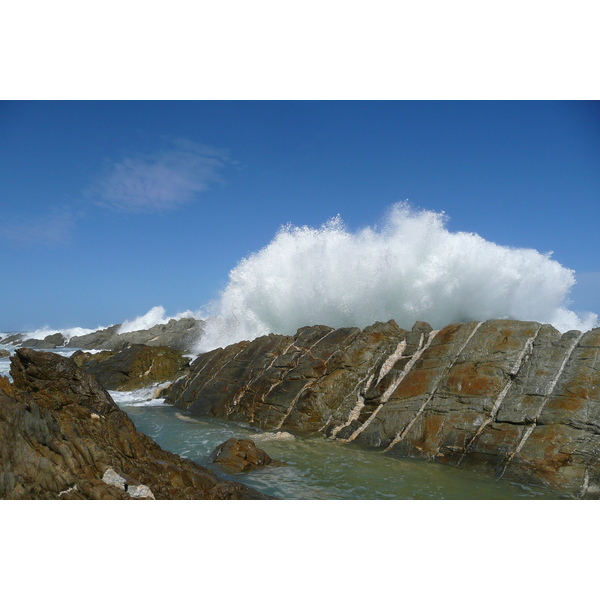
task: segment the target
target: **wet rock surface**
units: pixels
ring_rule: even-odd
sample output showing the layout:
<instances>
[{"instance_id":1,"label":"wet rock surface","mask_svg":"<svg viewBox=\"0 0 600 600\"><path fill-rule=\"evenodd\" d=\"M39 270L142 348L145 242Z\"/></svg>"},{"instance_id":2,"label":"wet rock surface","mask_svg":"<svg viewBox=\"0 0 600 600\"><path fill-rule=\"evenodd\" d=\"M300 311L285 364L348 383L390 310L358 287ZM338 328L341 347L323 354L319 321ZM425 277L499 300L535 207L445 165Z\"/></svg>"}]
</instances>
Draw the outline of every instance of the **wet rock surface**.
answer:
<instances>
[{"instance_id":1,"label":"wet rock surface","mask_svg":"<svg viewBox=\"0 0 600 600\"><path fill-rule=\"evenodd\" d=\"M270 458L266 452L256 446L252 440L231 438L218 446L213 452L210 457L211 462L215 463L224 468L233 472L242 472L261 467L271 465L279 465L280 463Z\"/></svg>"},{"instance_id":2,"label":"wet rock surface","mask_svg":"<svg viewBox=\"0 0 600 600\"><path fill-rule=\"evenodd\" d=\"M550 325L508 320L453 324L435 332L427 323L417 322L411 331L401 329L393 321L364 328L303 327L293 336L271 335L204 353L192 363L190 375L172 384L165 401L192 412L251 423L267 430L320 431L333 439L379 448L393 456L413 457L480 471L514 482L547 486L572 497L600 498L600 330L560 333Z\"/></svg>"},{"instance_id":3,"label":"wet rock surface","mask_svg":"<svg viewBox=\"0 0 600 600\"><path fill-rule=\"evenodd\" d=\"M147 436L138 432L130 419L115 403L95 377L82 371L72 360L52 353L19 348L11 359L12 385L5 377L0 377L0 437L1 443L0 498L17 499L265 499L264 495L244 485L221 479L209 470L162 449Z\"/></svg>"}]
</instances>

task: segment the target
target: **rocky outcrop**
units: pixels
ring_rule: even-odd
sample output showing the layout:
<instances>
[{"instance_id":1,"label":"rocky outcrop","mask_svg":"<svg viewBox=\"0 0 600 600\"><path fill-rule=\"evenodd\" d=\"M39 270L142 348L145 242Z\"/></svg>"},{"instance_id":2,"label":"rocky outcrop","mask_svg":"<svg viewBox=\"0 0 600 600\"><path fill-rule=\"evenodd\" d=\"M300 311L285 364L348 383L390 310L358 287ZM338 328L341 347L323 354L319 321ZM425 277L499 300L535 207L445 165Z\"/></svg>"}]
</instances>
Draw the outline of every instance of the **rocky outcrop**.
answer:
<instances>
[{"instance_id":1,"label":"rocky outcrop","mask_svg":"<svg viewBox=\"0 0 600 600\"><path fill-rule=\"evenodd\" d=\"M70 347L85 349L95 349L118 350L128 347L134 344L144 344L150 346L166 346L182 352L189 352L202 333L203 321L192 318L184 318L180 319L171 319L168 323L156 325L148 329L124 333L118 333L121 326L117 325L82 336L72 337L66 345Z\"/></svg>"},{"instance_id":2,"label":"rocky outcrop","mask_svg":"<svg viewBox=\"0 0 600 600\"><path fill-rule=\"evenodd\" d=\"M63 346L67 340L63 334L59 332L49 335L44 338L45 342L52 344L56 347Z\"/></svg>"},{"instance_id":3,"label":"rocky outcrop","mask_svg":"<svg viewBox=\"0 0 600 600\"><path fill-rule=\"evenodd\" d=\"M171 381L187 373L186 368L189 364L189 358L184 357L180 352L167 347L153 347L136 344L118 352L104 351L92 354L79 351L73 354L72 358L78 366L88 373L94 375L104 387L111 390L128 391L149 386L156 383Z\"/></svg>"},{"instance_id":4,"label":"rocky outcrop","mask_svg":"<svg viewBox=\"0 0 600 600\"><path fill-rule=\"evenodd\" d=\"M82 350L78 350L69 357L75 362L78 367L85 367L86 369L95 364L103 361L113 356L115 353L111 351L87 352Z\"/></svg>"},{"instance_id":5,"label":"rocky outcrop","mask_svg":"<svg viewBox=\"0 0 600 600\"><path fill-rule=\"evenodd\" d=\"M0 343L20 347L28 347L38 349L53 349L64 346L89 350L120 350L135 344L142 344L152 346L166 346L182 352L190 352L195 344L202 334L204 322L193 318L182 318L180 319L171 319L168 323L156 325L148 329L124 333L118 333L122 326L119 324L84 335L71 337L68 341L61 333L50 334L43 339L26 338L20 333L12 334L0 339Z\"/></svg>"},{"instance_id":6,"label":"rocky outcrop","mask_svg":"<svg viewBox=\"0 0 600 600\"><path fill-rule=\"evenodd\" d=\"M43 350L56 348L56 344L54 344L45 340L41 340L33 338L27 338L21 342L20 346L27 348L41 349Z\"/></svg>"},{"instance_id":7,"label":"rocky outcrop","mask_svg":"<svg viewBox=\"0 0 600 600\"><path fill-rule=\"evenodd\" d=\"M52 353L19 348L11 359L11 374L15 384L0 376L0 498L11 499L265 499L264 495L244 485L227 481L195 463L163 450L148 437L138 432L131 421L94 377L82 371L72 360Z\"/></svg>"},{"instance_id":8,"label":"rocky outcrop","mask_svg":"<svg viewBox=\"0 0 600 600\"><path fill-rule=\"evenodd\" d=\"M113 349L118 340L118 332L122 325L118 324L104 329L97 330L85 335L72 337L66 344L67 347L71 347L85 349Z\"/></svg>"},{"instance_id":9,"label":"rocky outcrop","mask_svg":"<svg viewBox=\"0 0 600 600\"><path fill-rule=\"evenodd\" d=\"M302 328L293 336L271 335L202 354L192 363L190 375L172 384L165 401L195 413L252 423L264 429L323 433L332 439L379 448L391 456L414 457L480 471L515 482L545 485L573 497L600 498L600 330L560 333L550 325L507 320L452 324L437 332L420 321L408 332L392 321L367 327L334 329L320 326Z\"/></svg>"},{"instance_id":10,"label":"rocky outcrop","mask_svg":"<svg viewBox=\"0 0 600 600\"><path fill-rule=\"evenodd\" d=\"M213 452L210 457L211 462L218 464L221 467L232 472L243 472L269 465L279 465L280 463L270 458L266 452L256 446L252 440L248 439L241 439L231 438L218 446Z\"/></svg>"},{"instance_id":11,"label":"rocky outcrop","mask_svg":"<svg viewBox=\"0 0 600 600\"><path fill-rule=\"evenodd\" d=\"M27 347L37 349L53 349L59 346L63 346L66 340L64 336L60 333L59 333L49 335L42 339L28 338L20 342L20 347Z\"/></svg>"},{"instance_id":12,"label":"rocky outcrop","mask_svg":"<svg viewBox=\"0 0 600 600\"><path fill-rule=\"evenodd\" d=\"M0 338L0 344L11 345L15 346L20 344L23 340L23 334L19 333L13 333Z\"/></svg>"}]
</instances>

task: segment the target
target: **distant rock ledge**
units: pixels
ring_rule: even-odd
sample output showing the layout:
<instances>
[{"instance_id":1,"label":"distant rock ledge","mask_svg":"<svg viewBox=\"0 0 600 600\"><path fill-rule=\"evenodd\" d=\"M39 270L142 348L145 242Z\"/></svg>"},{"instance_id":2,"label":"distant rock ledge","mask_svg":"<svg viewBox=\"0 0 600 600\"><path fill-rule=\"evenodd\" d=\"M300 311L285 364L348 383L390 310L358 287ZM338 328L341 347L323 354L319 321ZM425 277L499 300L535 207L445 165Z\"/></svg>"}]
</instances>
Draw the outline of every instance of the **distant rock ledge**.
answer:
<instances>
[{"instance_id":1,"label":"distant rock ledge","mask_svg":"<svg viewBox=\"0 0 600 600\"><path fill-rule=\"evenodd\" d=\"M51 334L42 339L27 338L24 334L17 333L9 335L0 340L0 344L4 344L41 350L54 349L62 346L87 350L120 350L135 344L144 344L150 346L166 346L182 352L190 352L195 344L202 334L204 321L188 317L179 319L170 319L167 323L156 325L148 329L124 333L118 333L122 326L119 324L81 336L75 336L67 340L61 333Z\"/></svg>"},{"instance_id":2,"label":"distant rock ledge","mask_svg":"<svg viewBox=\"0 0 600 600\"><path fill-rule=\"evenodd\" d=\"M546 486L573 498L600 498L600 329L561 333L548 324L507 320L452 324L436 332L425 322L417 322L409 332L391 321L363 328L303 327L293 336L273 334L201 354L190 366L190 374L176 381L167 392L166 402L196 414L247 422L270 431L321 432L333 440L378 448L392 456L418 458L485 473L513 482Z\"/></svg>"}]
</instances>

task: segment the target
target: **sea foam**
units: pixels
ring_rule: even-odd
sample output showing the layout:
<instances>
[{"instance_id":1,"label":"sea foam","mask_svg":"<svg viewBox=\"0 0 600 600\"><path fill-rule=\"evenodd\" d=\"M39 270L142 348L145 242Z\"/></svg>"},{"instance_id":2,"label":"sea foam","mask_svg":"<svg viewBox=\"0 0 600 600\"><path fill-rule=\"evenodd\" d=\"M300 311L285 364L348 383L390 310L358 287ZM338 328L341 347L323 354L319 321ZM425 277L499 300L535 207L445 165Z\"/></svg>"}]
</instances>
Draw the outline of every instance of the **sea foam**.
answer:
<instances>
[{"instance_id":1,"label":"sea foam","mask_svg":"<svg viewBox=\"0 0 600 600\"><path fill-rule=\"evenodd\" d=\"M598 325L598 316L592 313L576 313L568 308L570 288L575 284L574 271L564 267L552 258L533 249L505 247L488 241L474 233L451 232L446 228L447 215L427 210L415 210L407 203L398 203L391 208L383 225L350 232L338 215L319 228L287 226L281 228L268 246L242 260L230 273L228 284L209 312L213 314L205 324L205 332L195 348L200 352L269 333L293 334L298 328L307 325L322 324L334 327L351 326L363 327L377 321L393 319L402 327L409 328L418 320L428 321L435 329L451 323L504 318L550 323L563 332L572 329L587 330Z\"/></svg>"},{"instance_id":2,"label":"sea foam","mask_svg":"<svg viewBox=\"0 0 600 600\"><path fill-rule=\"evenodd\" d=\"M58 333L63 335L67 342L73 337L81 336L89 334L105 327L98 326L96 329L89 329L78 327L63 329L54 329L46 326L36 330L30 331L23 334L24 339L32 338L33 339L43 339L48 336Z\"/></svg>"}]
</instances>

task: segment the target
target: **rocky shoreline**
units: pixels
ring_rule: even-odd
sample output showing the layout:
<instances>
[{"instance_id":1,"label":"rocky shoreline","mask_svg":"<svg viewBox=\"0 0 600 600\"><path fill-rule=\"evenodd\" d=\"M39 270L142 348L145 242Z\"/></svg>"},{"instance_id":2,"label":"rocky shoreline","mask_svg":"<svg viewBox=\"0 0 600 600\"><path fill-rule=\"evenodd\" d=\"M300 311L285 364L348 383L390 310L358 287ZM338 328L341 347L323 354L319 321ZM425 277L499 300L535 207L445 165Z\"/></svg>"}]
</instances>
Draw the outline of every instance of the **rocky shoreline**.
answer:
<instances>
[{"instance_id":1,"label":"rocky shoreline","mask_svg":"<svg viewBox=\"0 0 600 600\"><path fill-rule=\"evenodd\" d=\"M171 380L158 390L165 402L198 416L213 416L256 426L265 431L321 434L342 444L351 443L379 449L390 456L413 458L455 466L514 483L543 486L571 498L600 498L600 329L561 334L551 326L533 322L494 320L450 325L436 332L426 323L418 321L409 332L391 321L360 328L303 327L293 336L272 334L201 354L191 363L181 350L190 328L176 323L163 328L171 347L126 342L123 348L92 353L79 351L70 358L21 347L11 358L13 384L4 378L0 382L0 427L4 446L0 494L4 498L130 498L147 492L156 498L260 498L264 495L240 485L222 481L210 471L163 450L135 429L129 418L114 403L105 389L132 390ZM244 440L231 440L214 453L218 463L226 459L242 470L270 461Z\"/></svg>"},{"instance_id":2,"label":"rocky shoreline","mask_svg":"<svg viewBox=\"0 0 600 600\"><path fill-rule=\"evenodd\" d=\"M41 350L55 349L60 347L75 348L86 350L106 350L117 351L135 344L143 344L149 346L166 346L182 352L191 352L194 344L202 334L204 321L187 317L179 319L170 319L166 324L158 324L148 329L119 333L122 325L118 324L84 335L67 338L61 333L55 333L46 336L42 339L30 338L26 334L16 333L0 337L0 344L5 344L17 347L26 347Z\"/></svg>"},{"instance_id":3,"label":"rocky shoreline","mask_svg":"<svg viewBox=\"0 0 600 600\"><path fill-rule=\"evenodd\" d=\"M166 402L197 415L207 415L254 424L267 431L320 432L340 442L376 447L393 456L418 458L482 472L512 482L545 486L573 498L600 498L600 329L561 334L550 325L507 320L453 324L435 332L427 323L419 322L408 332L393 321L363 328L302 327L294 336L272 335L214 350L200 356L190 365L190 373L173 384L166 392Z\"/></svg>"},{"instance_id":4,"label":"rocky shoreline","mask_svg":"<svg viewBox=\"0 0 600 600\"><path fill-rule=\"evenodd\" d=\"M2 458L0 478L0 499L268 499L265 495L242 484L225 480L200 465L164 450L147 436L138 432L129 417L120 409L94 376L85 372L72 360L53 353L24 348L16 350L11 359L12 384L6 377L0 377L0 438L2 442Z\"/></svg>"}]
</instances>

